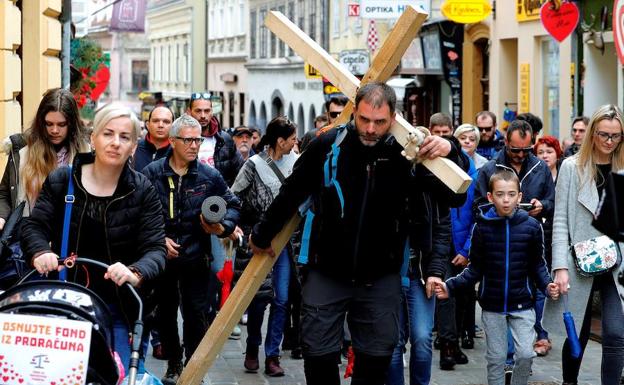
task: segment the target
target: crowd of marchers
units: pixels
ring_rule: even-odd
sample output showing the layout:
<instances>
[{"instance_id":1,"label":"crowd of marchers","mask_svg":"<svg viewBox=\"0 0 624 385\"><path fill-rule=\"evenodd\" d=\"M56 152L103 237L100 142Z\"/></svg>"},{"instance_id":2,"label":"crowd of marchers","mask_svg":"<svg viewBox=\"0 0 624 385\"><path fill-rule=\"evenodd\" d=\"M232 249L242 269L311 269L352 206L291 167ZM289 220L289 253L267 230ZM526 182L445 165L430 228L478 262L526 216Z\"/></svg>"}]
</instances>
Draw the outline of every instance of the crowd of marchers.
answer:
<instances>
[{"instance_id":1,"label":"crowd of marchers","mask_svg":"<svg viewBox=\"0 0 624 385\"><path fill-rule=\"evenodd\" d=\"M66 278L87 286L102 298L112 313L115 349L127 370L130 354L128 315L134 305L120 292L109 287L128 283L138 289L143 299L146 324L142 346L144 356L150 343L154 357L168 361L163 385L175 385L227 297L255 253L268 253L276 262L229 338L240 339L242 326L248 330L241 370L256 372L261 368L262 323L268 306L269 315L264 338L264 373L269 376L284 376L279 357L287 349L293 359L302 359L308 385L339 385L339 363L346 361L352 384L429 384L436 348L440 370L458 370L469 361L462 349L474 349L474 338L485 338L488 385L528 384L533 358L548 355L554 338L562 340L562 383L576 385L592 319L594 293L600 296L602 331L601 384L619 384L624 364L624 289L617 284L617 265L588 273L579 254L584 249L600 254L608 246L620 247L591 225L611 173L624 170L623 117L619 108L608 104L571 122L571 141L544 135L541 118L527 112L502 125L492 111L479 112L473 121L455 127L450 117L440 111L408 138L419 148L416 157L408 156L389 131L397 113L395 91L383 83L369 83L358 90L349 123L335 123L349 100L338 95L327 100L324 114L315 119L316 128L297 138L298 126L285 116L274 117L265 127L223 127L213 113L210 93L192 92L187 111L178 118L166 104L155 106L144 123L127 107L112 104L99 109L87 127L80 118L73 95L57 88L45 93L29 128L4 140L8 161L0 186L0 226L15 239L10 256L2 255L1 288L10 288L29 268L53 277L64 268L61 260L72 254L105 262L109 267L105 272L77 269ZM419 161L442 157L455 163L474 180L465 193L454 193ZM302 216L301 225L282 251L272 250L271 241L294 214ZM217 197L222 204L220 216L215 220L205 214L204 200ZM565 309L573 315L578 341L567 334L560 316ZM409 368L405 376L404 355L409 345ZM480 322L475 322L476 303L482 308ZM178 310L182 316L182 331L178 331ZM18 226L11 219L18 213Z\"/></svg>"}]
</instances>

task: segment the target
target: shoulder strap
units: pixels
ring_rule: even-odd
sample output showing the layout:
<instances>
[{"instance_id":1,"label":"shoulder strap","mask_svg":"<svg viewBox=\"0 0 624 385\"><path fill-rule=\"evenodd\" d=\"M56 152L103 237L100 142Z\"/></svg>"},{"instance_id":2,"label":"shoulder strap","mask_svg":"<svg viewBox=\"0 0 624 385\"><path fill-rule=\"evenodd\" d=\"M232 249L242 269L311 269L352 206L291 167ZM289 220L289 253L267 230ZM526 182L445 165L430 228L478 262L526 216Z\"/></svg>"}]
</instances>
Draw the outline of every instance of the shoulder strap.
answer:
<instances>
[{"instance_id":1,"label":"shoulder strap","mask_svg":"<svg viewBox=\"0 0 624 385\"><path fill-rule=\"evenodd\" d=\"M275 174L281 183L283 184L285 180L285 178L283 174L279 169L272 159L271 159L265 151L263 151L258 154L268 165Z\"/></svg>"},{"instance_id":2,"label":"shoulder strap","mask_svg":"<svg viewBox=\"0 0 624 385\"><path fill-rule=\"evenodd\" d=\"M68 244L69 230L71 219L71 215L73 204L75 200L74 191L73 179L72 172L72 167L70 164L68 167L68 186L67 193L65 197L65 208L64 217L62 239L60 260L64 260L68 255ZM67 270L65 269L59 273L59 278L62 280L66 280Z\"/></svg>"}]
</instances>

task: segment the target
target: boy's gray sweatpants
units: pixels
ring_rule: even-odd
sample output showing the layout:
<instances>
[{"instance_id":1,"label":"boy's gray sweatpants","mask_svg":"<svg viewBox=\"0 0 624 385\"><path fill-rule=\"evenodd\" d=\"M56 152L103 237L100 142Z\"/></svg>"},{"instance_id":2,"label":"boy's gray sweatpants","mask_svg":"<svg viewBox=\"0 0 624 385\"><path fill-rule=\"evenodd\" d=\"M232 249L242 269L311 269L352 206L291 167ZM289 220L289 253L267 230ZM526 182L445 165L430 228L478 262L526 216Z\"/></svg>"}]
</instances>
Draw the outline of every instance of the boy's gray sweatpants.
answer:
<instances>
[{"instance_id":1,"label":"boy's gray sweatpants","mask_svg":"<svg viewBox=\"0 0 624 385\"><path fill-rule=\"evenodd\" d=\"M510 328L516 349L514 358L515 362L512 378L511 385L527 385L530 373L532 360L535 355L533 348L533 344L536 334L534 329L535 319L534 309L530 309L506 314L486 311L482 311L482 321L486 336L487 350L486 355L488 385L505 385L505 379L504 368L507 355L507 329Z\"/></svg>"}]
</instances>

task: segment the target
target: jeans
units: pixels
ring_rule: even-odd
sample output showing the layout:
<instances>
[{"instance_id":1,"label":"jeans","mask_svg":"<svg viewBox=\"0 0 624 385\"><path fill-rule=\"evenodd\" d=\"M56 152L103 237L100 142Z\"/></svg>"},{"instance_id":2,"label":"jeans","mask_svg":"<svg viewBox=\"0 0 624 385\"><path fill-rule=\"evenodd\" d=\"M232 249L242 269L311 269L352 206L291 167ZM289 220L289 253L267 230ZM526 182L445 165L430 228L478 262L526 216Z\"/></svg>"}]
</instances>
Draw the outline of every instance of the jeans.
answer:
<instances>
[{"instance_id":1,"label":"jeans","mask_svg":"<svg viewBox=\"0 0 624 385\"><path fill-rule=\"evenodd\" d=\"M520 385L527 384L531 368L532 360L535 355L533 348L533 341L535 337L535 331L533 327L535 323L535 314L533 309L529 309L505 314L487 311L482 311L482 320L486 336L487 349L486 353L488 385L505 385L504 367L507 354L506 343L510 330L515 344L516 350L514 358L515 363L511 381L511 385Z\"/></svg>"},{"instance_id":2,"label":"jeans","mask_svg":"<svg viewBox=\"0 0 624 385\"><path fill-rule=\"evenodd\" d=\"M130 340L130 329L124 320L124 316L116 305L109 305L113 320L114 350L117 352L123 365L124 365L125 375L128 375L131 351ZM143 340L141 346L140 359L139 363L138 374L145 373L144 358L147 346L147 341Z\"/></svg>"},{"instance_id":3,"label":"jeans","mask_svg":"<svg viewBox=\"0 0 624 385\"><path fill-rule=\"evenodd\" d=\"M572 359L568 339L564 343L562 357L563 382L577 382L578 375L585 348L589 338L591 321L591 307L593 294L597 289L600 295L602 311L602 348L601 381L602 385L619 385L624 363L624 315L621 302L612 274L608 273L594 278L591 295L585 312L585 317L579 335L582 351L581 356L577 359Z\"/></svg>"},{"instance_id":4,"label":"jeans","mask_svg":"<svg viewBox=\"0 0 624 385\"><path fill-rule=\"evenodd\" d=\"M537 334L537 340L548 339L549 335L547 331L542 327L542 322L541 322L543 314L545 301L545 296L540 290L536 290L535 307L536 321L534 327Z\"/></svg>"},{"instance_id":5,"label":"jeans","mask_svg":"<svg viewBox=\"0 0 624 385\"><path fill-rule=\"evenodd\" d=\"M287 309L290 274L290 258L286 247L278 257L272 271L272 282L274 295L271 301L267 331L265 342L265 356L270 357L279 355L280 347L284 333L286 318L288 314ZM248 308L248 320L247 327L248 333L247 344L253 346L259 346L261 342L261 328L263 320L263 315L267 304L267 300L259 298L254 298Z\"/></svg>"},{"instance_id":6,"label":"jeans","mask_svg":"<svg viewBox=\"0 0 624 385\"><path fill-rule=\"evenodd\" d=\"M434 296L427 298L421 279L410 280L410 286L404 289L404 293L400 316L399 342L394 350L386 382L387 385L404 385L403 360L403 355L408 335L411 344L410 353L410 385L425 385L429 383L431 377L432 355L432 330L434 321L435 303ZM409 318L405 319L407 314Z\"/></svg>"}]
</instances>

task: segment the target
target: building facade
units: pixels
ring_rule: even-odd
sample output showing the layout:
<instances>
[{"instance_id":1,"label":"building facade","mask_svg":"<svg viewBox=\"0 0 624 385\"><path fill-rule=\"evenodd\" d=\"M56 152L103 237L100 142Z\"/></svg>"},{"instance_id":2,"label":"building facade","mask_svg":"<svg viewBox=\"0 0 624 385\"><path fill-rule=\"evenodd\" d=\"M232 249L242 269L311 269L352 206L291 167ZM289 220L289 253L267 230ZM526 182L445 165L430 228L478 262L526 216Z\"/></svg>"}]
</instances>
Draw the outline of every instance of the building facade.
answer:
<instances>
[{"instance_id":1,"label":"building facade","mask_svg":"<svg viewBox=\"0 0 624 385\"><path fill-rule=\"evenodd\" d=\"M58 19L62 10L62 2L57 0L23 1L0 0L0 136L3 138L11 134L23 131L24 126L29 124L35 114L42 96L47 90L61 85L61 63L60 59L62 26ZM29 26L23 30L21 26Z\"/></svg>"},{"instance_id":2,"label":"building facade","mask_svg":"<svg viewBox=\"0 0 624 385\"><path fill-rule=\"evenodd\" d=\"M249 4L247 0L207 0L208 30L207 73L208 90L213 94L213 108L224 128L230 128L246 124L247 70L245 66L248 56L248 48L247 33L249 26L248 18L249 14Z\"/></svg>"},{"instance_id":3,"label":"building facade","mask_svg":"<svg viewBox=\"0 0 624 385\"><path fill-rule=\"evenodd\" d=\"M177 114L183 112L192 92L207 92L206 73L206 45L207 40L206 15L206 0L149 0L147 14L149 47L150 51L149 72L149 87L151 92L162 92L163 98L173 107Z\"/></svg>"},{"instance_id":4,"label":"building facade","mask_svg":"<svg viewBox=\"0 0 624 385\"><path fill-rule=\"evenodd\" d=\"M308 79L304 73L304 61L282 42L263 25L268 11L273 10L280 11L296 24L308 35L326 49L328 48L327 32L329 19L326 14L329 8L327 0L285 0L279 1L249 0L249 55L246 67L248 71L246 113L248 117L248 124L257 127L263 131L270 120L283 114L297 124L299 137L313 127L314 118L323 112L323 84L320 78Z\"/></svg>"}]
</instances>

